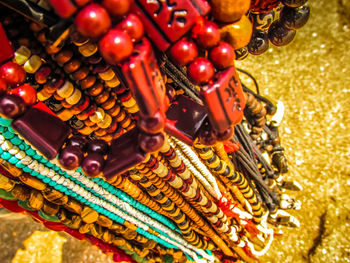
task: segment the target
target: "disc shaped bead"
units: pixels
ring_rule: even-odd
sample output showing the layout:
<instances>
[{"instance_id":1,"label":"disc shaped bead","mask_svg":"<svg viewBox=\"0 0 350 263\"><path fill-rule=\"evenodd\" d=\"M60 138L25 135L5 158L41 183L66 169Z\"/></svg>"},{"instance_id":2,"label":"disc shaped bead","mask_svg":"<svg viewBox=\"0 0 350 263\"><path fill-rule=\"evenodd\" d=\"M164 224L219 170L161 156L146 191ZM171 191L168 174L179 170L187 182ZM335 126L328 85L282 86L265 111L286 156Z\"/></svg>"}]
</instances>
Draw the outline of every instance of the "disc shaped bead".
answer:
<instances>
[{"instance_id":1,"label":"disc shaped bead","mask_svg":"<svg viewBox=\"0 0 350 263\"><path fill-rule=\"evenodd\" d=\"M64 168L68 170L72 170L77 169L80 165L83 159L83 153L81 149L79 147L75 146L68 146L62 150L61 151L58 158L59 162L62 166Z\"/></svg>"},{"instance_id":2,"label":"disc shaped bead","mask_svg":"<svg viewBox=\"0 0 350 263\"><path fill-rule=\"evenodd\" d=\"M12 90L11 93L17 95L21 97L27 105L33 105L36 101L37 97L37 93L36 91L31 85L27 84L24 84Z\"/></svg>"},{"instance_id":3,"label":"disc shaped bead","mask_svg":"<svg viewBox=\"0 0 350 263\"><path fill-rule=\"evenodd\" d=\"M97 153L89 153L84 159L81 166L85 174L91 177L95 177L100 174L103 168L104 160L103 156Z\"/></svg>"},{"instance_id":4,"label":"disc shaped bead","mask_svg":"<svg viewBox=\"0 0 350 263\"><path fill-rule=\"evenodd\" d=\"M102 4L108 11L111 15L116 16L121 16L128 13L129 10L131 5L133 2L133 0L103 0Z\"/></svg>"},{"instance_id":5,"label":"disc shaped bead","mask_svg":"<svg viewBox=\"0 0 350 263\"><path fill-rule=\"evenodd\" d=\"M131 38L133 42L135 42L140 41L144 34L144 28L143 24L139 18L135 15L133 14L129 14L126 18L119 23L116 28L125 31Z\"/></svg>"},{"instance_id":6,"label":"disc shaped bead","mask_svg":"<svg viewBox=\"0 0 350 263\"><path fill-rule=\"evenodd\" d=\"M201 58L196 59L189 65L188 70L188 74L191 80L196 84L204 84L206 83L213 77L214 73L214 68L212 64L208 59L199 57Z\"/></svg>"},{"instance_id":7,"label":"disc shaped bead","mask_svg":"<svg viewBox=\"0 0 350 263\"><path fill-rule=\"evenodd\" d=\"M75 23L78 31L84 36L94 38L102 37L101 36L106 33L111 26L111 20L105 8L97 4L93 3L88 5L81 10L80 10L75 19Z\"/></svg>"},{"instance_id":8,"label":"disc shaped bead","mask_svg":"<svg viewBox=\"0 0 350 263\"><path fill-rule=\"evenodd\" d=\"M125 32L118 29L112 29L100 40L99 45L100 50L101 54L107 62L113 65L119 63L130 56L133 50L133 44L131 39L129 35Z\"/></svg>"},{"instance_id":9,"label":"disc shaped bead","mask_svg":"<svg viewBox=\"0 0 350 263\"><path fill-rule=\"evenodd\" d=\"M0 112L4 117L13 119L25 112L26 107L25 103L23 99L17 95L11 94L7 94L0 98Z\"/></svg>"},{"instance_id":10,"label":"disc shaped bead","mask_svg":"<svg viewBox=\"0 0 350 263\"><path fill-rule=\"evenodd\" d=\"M21 84L25 81L26 75L26 73L22 67L15 63L11 61L9 61L1 66L0 69L0 78L4 79L6 83L12 86L20 85Z\"/></svg>"},{"instance_id":11,"label":"disc shaped bead","mask_svg":"<svg viewBox=\"0 0 350 263\"><path fill-rule=\"evenodd\" d=\"M226 42L221 42L218 46L214 47L210 52L210 59L217 68L222 69L223 69L232 65L234 61L235 57L235 53L233 47L232 49L231 45Z\"/></svg>"},{"instance_id":12,"label":"disc shaped bead","mask_svg":"<svg viewBox=\"0 0 350 263\"><path fill-rule=\"evenodd\" d=\"M181 66L187 65L187 64L191 62L198 56L198 52L196 44L192 41L187 39L188 38L182 38L170 48L170 56L175 63Z\"/></svg>"},{"instance_id":13,"label":"disc shaped bead","mask_svg":"<svg viewBox=\"0 0 350 263\"><path fill-rule=\"evenodd\" d=\"M285 6L282 10L280 14L280 20L281 22L286 28L291 29L298 29L302 27L306 24L309 19L310 15L310 7L306 5L305 5L298 8L293 8Z\"/></svg>"}]
</instances>

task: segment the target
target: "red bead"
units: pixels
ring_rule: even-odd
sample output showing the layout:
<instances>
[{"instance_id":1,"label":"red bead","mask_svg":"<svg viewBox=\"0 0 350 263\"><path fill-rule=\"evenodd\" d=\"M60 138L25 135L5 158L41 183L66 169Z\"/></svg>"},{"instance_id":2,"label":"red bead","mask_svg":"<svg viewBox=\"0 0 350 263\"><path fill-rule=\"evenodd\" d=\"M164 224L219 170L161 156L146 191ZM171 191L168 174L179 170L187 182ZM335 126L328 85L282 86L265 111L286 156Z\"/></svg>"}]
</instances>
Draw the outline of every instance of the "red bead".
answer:
<instances>
[{"instance_id":1,"label":"red bead","mask_svg":"<svg viewBox=\"0 0 350 263\"><path fill-rule=\"evenodd\" d=\"M68 144L67 142L67 146L73 146L78 147L84 151L86 144L87 141L83 136L79 135L75 135L70 138Z\"/></svg>"},{"instance_id":2,"label":"red bead","mask_svg":"<svg viewBox=\"0 0 350 263\"><path fill-rule=\"evenodd\" d=\"M54 8L57 14L64 18L67 18L73 15L77 9L72 0L49 0L51 4Z\"/></svg>"},{"instance_id":3,"label":"red bead","mask_svg":"<svg viewBox=\"0 0 350 263\"><path fill-rule=\"evenodd\" d=\"M111 20L105 8L97 4L93 3L88 5L81 10L80 10L75 19L75 23L78 31L84 36L94 38L102 37L101 36L106 33L111 26Z\"/></svg>"},{"instance_id":4,"label":"red bead","mask_svg":"<svg viewBox=\"0 0 350 263\"><path fill-rule=\"evenodd\" d=\"M189 65L188 70L188 74L191 80L196 84L202 84L206 83L213 77L214 73L214 68L212 64L208 59L200 57L196 59Z\"/></svg>"},{"instance_id":5,"label":"red bead","mask_svg":"<svg viewBox=\"0 0 350 263\"><path fill-rule=\"evenodd\" d=\"M88 143L87 148L87 152L90 153L97 153L101 155L103 155L107 153L109 147L107 142L101 139L96 139L98 140L93 140Z\"/></svg>"},{"instance_id":6,"label":"red bead","mask_svg":"<svg viewBox=\"0 0 350 263\"><path fill-rule=\"evenodd\" d=\"M103 167L104 161L104 160L103 156L97 153L89 153L84 159L81 166L85 174L91 177L95 177L99 175L101 172Z\"/></svg>"},{"instance_id":7,"label":"red bead","mask_svg":"<svg viewBox=\"0 0 350 263\"><path fill-rule=\"evenodd\" d=\"M0 67L0 78L4 79L5 80L7 84L14 86L22 84L25 80L26 76L26 73L22 67L15 63L11 61L4 64Z\"/></svg>"},{"instance_id":8,"label":"red bead","mask_svg":"<svg viewBox=\"0 0 350 263\"><path fill-rule=\"evenodd\" d=\"M17 95L21 97L27 105L32 105L36 102L37 96L36 97L37 93L36 91L31 85L27 84L24 84L12 90L11 93Z\"/></svg>"},{"instance_id":9,"label":"red bead","mask_svg":"<svg viewBox=\"0 0 350 263\"><path fill-rule=\"evenodd\" d=\"M7 91L7 84L4 79L0 78L0 94L2 94Z\"/></svg>"},{"instance_id":10,"label":"red bead","mask_svg":"<svg viewBox=\"0 0 350 263\"><path fill-rule=\"evenodd\" d=\"M133 2L133 0L103 0L102 4L108 11L111 15L117 16L121 16L129 12L130 7Z\"/></svg>"},{"instance_id":11,"label":"red bead","mask_svg":"<svg viewBox=\"0 0 350 263\"><path fill-rule=\"evenodd\" d=\"M116 28L125 31L131 38L133 42L137 42L137 41L141 40L144 34L144 29L143 24L139 18L135 15L133 14L129 14L122 22L118 24Z\"/></svg>"},{"instance_id":12,"label":"red bead","mask_svg":"<svg viewBox=\"0 0 350 263\"><path fill-rule=\"evenodd\" d=\"M90 2L92 1L90 0L74 0L75 4L81 7L84 6Z\"/></svg>"},{"instance_id":13,"label":"red bead","mask_svg":"<svg viewBox=\"0 0 350 263\"><path fill-rule=\"evenodd\" d=\"M222 69L223 69L232 65L234 61L235 57L235 53L234 50L231 45L226 42L221 42L218 46L214 47L210 52L210 59L217 68Z\"/></svg>"},{"instance_id":14,"label":"red bead","mask_svg":"<svg viewBox=\"0 0 350 263\"><path fill-rule=\"evenodd\" d=\"M209 21L205 21L204 24L197 24L194 28L193 30L194 36L199 44L203 47L206 48L210 48L215 46L219 43L220 39L220 31L217 25L213 22Z\"/></svg>"},{"instance_id":15,"label":"red bead","mask_svg":"<svg viewBox=\"0 0 350 263\"><path fill-rule=\"evenodd\" d=\"M217 141L212 128L210 125L204 125L199 132L198 137L200 143L204 145L209 146L216 144Z\"/></svg>"},{"instance_id":16,"label":"red bead","mask_svg":"<svg viewBox=\"0 0 350 263\"><path fill-rule=\"evenodd\" d=\"M218 141L226 141L230 139L231 139L234 134L234 129L232 126L225 130L226 131L220 132L214 131L215 137L216 137Z\"/></svg>"},{"instance_id":17,"label":"red bead","mask_svg":"<svg viewBox=\"0 0 350 263\"><path fill-rule=\"evenodd\" d=\"M42 66L35 74L35 80L40 84L44 84L46 83L48 78L52 72L52 69L48 66Z\"/></svg>"},{"instance_id":18,"label":"red bead","mask_svg":"<svg viewBox=\"0 0 350 263\"><path fill-rule=\"evenodd\" d=\"M63 168L67 169L68 170L72 170L77 169L80 165L83 159L83 154L82 150L78 147L74 146L68 146L62 150L61 151L58 159Z\"/></svg>"},{"instance_id":19,"label":"red bead","mask_svg":"<svg viewBox=\"0 0 350 263\"><path fill-rule=\"evenodd\" d=\"M0 64L11 58L12 58L14 53L10 42L7 37L5 32L0 22L0 45L1 49L0 56Z\"/></svg>"},{"instance_id":20,"label":"red bead","mask_svg":"<svg viewBox=\"0 0 350 263\"><path fill-rule=\"evenodd\" d=\"M12 119L19 116L20 115L25 112L25 103L22 98L16 95L9 94L5 94L0 100L0 114L7 118L11 118Z\"/></svg>"},{"instance_id":21,"label":"red bead","mask_svg":"<svg viewBox=\"0 0 350 263\"><path fill-rule=\"evenodd\" d=\"M164 143L165 137L163 133L159 133L154 135L144 134L146 133L141 133L139 136L139 142L141 149L145 151L146 152L155 152L159 150L162 147Z\"/></svg>"},{"instance_id":22,"label":"red bead","mask_svg":"<svg viewBox=\"0 0 350 263\"><path fill-rule=\"evenodd\" d=\"M188 38L182 38L170 48L170 55L174 62L181 66L187 65L187 64L191 62L198 56L198 52L196 44L192 41L187 39Z\"/></svg>"},{"instance_id":23,"label":"red bead","mask_svg":"<svg viewBox=\"0 0 350 263\"><path fill-rule=\"evenodd\" d=\"M120 30L116 29L112 29L100 40L99 45L100 51L105 60L109 63L114 65L121 62L132 54L133 50L133 44L131 39L128 34Z\"/></svg>"},{"instance_id":24,"label":"red bead","mask_svg":"<svg viewBox=\"0 0 350 263\"><path fill-rule=\"evenodd\" d=\"M165 125L165 119L163 115L159 110L154 116L150 117L139 116L138 125L143 131L151 134L155 134L161 132L163 129Z\"/></svg>"}]
</instances>

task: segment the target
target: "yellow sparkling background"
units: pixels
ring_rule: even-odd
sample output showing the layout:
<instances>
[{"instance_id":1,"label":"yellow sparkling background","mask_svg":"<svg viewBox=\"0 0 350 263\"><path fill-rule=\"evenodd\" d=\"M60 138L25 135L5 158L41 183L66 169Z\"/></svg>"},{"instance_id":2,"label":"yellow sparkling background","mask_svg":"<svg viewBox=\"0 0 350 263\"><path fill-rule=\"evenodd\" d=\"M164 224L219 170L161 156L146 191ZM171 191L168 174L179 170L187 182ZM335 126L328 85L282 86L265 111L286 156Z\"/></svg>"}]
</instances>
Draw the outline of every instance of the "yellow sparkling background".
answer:
<instances>
[{"instance_id":1,"label":"yellow sparkling background","mask_svg":"<svg viewBox=\"0 0 350 263\"><path fill-rule=\"evenodd\" d=\"M300 193L287 192L302 201L302 210L290 212L301 221L301 227L297 229L282 228L284 235L273 242L272 247L268 254L261 259L262 262L350 262L350 232L349 228L350 218L350 154L350 57L349 53L350 45L350 20L337 0L310 1L311 15L309 22L305 27L297 31L296 39L287 47L273 47L267 53L260 56L250 56L245 60L239 63L238 66L251 72L257 79L260 85L261 93L282 101L286 108L285 116L280 129L282 144L286 150L286 155L289 162L289 172L285 178L297 180L305 189ZM320 218L325 212L325 224L320 227ZM349 0L342 0L345 5L350 6ZM316 249L310 249L317 244Z\"/></svg>"},{"instance_id":2,"label":"yellow sparkling background","mask_svg":"<svg viewBox=\"0 0 350 263\"><path fill-rule=\"evenodd\" d=\"M298 181L305 189L301 192L287 192L302 202L302 210L290 212L302 222L299 229L282 228L283 236L276 238L269 253L261 258L261 262L350 262L350 190L350 138L349 134L350 124L350 54L350 20L339 3L349 4L349 0L319 0L310 2L311 16L309 23L297 33L296 39L289 46L281 48L272 47L266 54L259 56L250 56L244 61L237 63L240 68L250 71L258 80L262 93L284 102L286 109L285 117L280 129L282 140L289 163L289 173L285 176L289 179ZM0 219L0 261L4 263L16 262L15 253L25 239L36 229L45 230L39 225L26 218L16 220ZM85 242L80 242L66 236L67 242L63 247L62 262L107 263L113 260ZM61 261L61 249L50 246L46 249L56 253L53 257ZM325 224L320 226L321 217L324 213ZM37 259L31 262L40 263L45 261ZM46 244L45 238L38 245Z\"/></svg>"}]
</instances>

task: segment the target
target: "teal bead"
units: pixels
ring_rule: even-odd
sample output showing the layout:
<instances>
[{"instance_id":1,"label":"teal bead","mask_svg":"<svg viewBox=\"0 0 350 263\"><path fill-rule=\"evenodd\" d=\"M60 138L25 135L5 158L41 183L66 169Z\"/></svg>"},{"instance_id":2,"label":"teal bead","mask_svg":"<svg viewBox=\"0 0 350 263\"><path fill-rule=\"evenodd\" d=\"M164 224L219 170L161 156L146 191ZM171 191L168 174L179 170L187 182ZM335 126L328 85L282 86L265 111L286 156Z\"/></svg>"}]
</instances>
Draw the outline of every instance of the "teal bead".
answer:
<instances>
[{"instance_id":1,"label":"teal bead","mask_svg":"<svg viewBox=\"0 0 350 263\"><path fill-rule=\"evenodd\" d=\"M47 159L42 157L40 161L41 163L46 164L49 162L48 161ZM47 166L48 165L46 165L46 166Z\"/></svg>"},{"instance_id":2,"label":"teal bead","mask_svg":"<svg viewBox=\"0 0 350 263\"><path fill-rule=\"evenodd\" d=\"M3 133L3 135L6 139L10 139L14 137L15 135L12 133L8 131L7 131Z\"/></svg>"},{"instance_id":3,"label":"teal bead","mask_svg":"<svg viewBox=\"0 0 350 263\"><path fill-rule=\"evenodd\" d=\"M31 173L33 176L38 177L39 175L39 173L33 170Z\"/></svg>"},{"instance_id":4,"label":"teal bead","mask_svg":"<svg viewBox=\"0 0 350 263\"><path fill-rule=\"evenodd\" d=\"M33 157L34 159L39 160L43 158L39 155L37 154L34 154Z\"/></svg>"},{"instance_id":5,"label":"teal bead","mask_svg":"<svg viewBox=\"0 0 350 263\"><path fill-rule=\"evenodd\" d=\"M12 156L8 161L10 162L8 163L15 164L20 161L14 156Z\"/></svg>"},{"instance_id":6,"label":"teal bead","mask_svg":"<svg viewBox=\"0 0 350 263\"><path fill-rule=\"evenodd\" d=\"M1 126L0 127L0 133L2 133L7 129L5 127Z\"/></svg>"},{"instance_id":7,"label":"teal bead","mask_svg":"<svg viewBox=\"0 0 350 263\"><path fill-rule=\"evenodd\" d=\"M14 137L10 139L11 143L18 146L19 145L20 145L22 141L17 137Z\"/></svg>"},{"instance_id":8,"label":"teal bead","mask_svg":"<svg viewBox=\"0 0 350 263\"><path fill-rule=\"evenodd\" d=\"M30 148L25 151L27 155L32 156L34 156L36 154L34 150Z\"/></svg>"},{"instance_id":9,"label":"teal bead","mask_svg":"<svg viewBox=\"0 0 350 263\"><path fill-rule=\"evenodd\" d=\"M13 122L12 121L11 119L7 119L0 117L0 125L6 127L11 126L9 125Z\"/></svg>"},{"instance_id":10,"label":"teal bead","mask_svg":"<svg viewBox=\"0 0 350 263\"><path fill-rule=\"evenodd\" d=\"M10 126L7 127L7 128L9 132L13 133L13 134L17 134L17 132ZM18 135L16 135L16 136L17 136Z\"/></svg>"},{"instance_id":11,"label":"teal bead","mask_svg":"<svg viewBox=\"0 0 350 263\"><path fill-rule=\"evenodd\" d=\"M20 162L17 162L15 166L21 169L22 169L26 166Z\"/></svg>"},{"instance_id":12,"label":"teal bead","mask_svg":"<svg viewBox=\"0 0 350 263\"><path fill-rule=\"evenodd\" d=\"M74 192L72 192L71 196L75 198L77 197L77 194Z\"/></svg>"},{"instance_id":13,"label":"teal bead","mask_svg":"<svg viewBox=\"0 0 350 263\"><path fill-rule=\"evenodd\" d=\"M21 150L25 150L26 149L24 145L22 144L18 145L18 146Z\"/></svg>"},{"instance_id":14,"label":"teal bead","mask_svg":"<svg viewBox=\"0 0 350 263\"><path fill-rule=\"evenodd\" d=\"M51 168L55 165L50 162L48 161L47 160L46 165L48 168Z\"/></svg>"},{"instance_id":15,"label":"teal bead","mask_svg":"<svg viewBox=\"0 0 350 263\"><path fill-rule=\"evenodd\" d=\"M46 184L50 182L50 178L46 177L44 179L43 177L43 182L46 183Z\"/></svg>"},{"instance_id":16,"label":"teal bead","mask_svg":"<svg viewBox=\"0 0 350 263\"><path fill-rule=\"evenodd\" d=\"M0 146L0 154L2 154L4 152Z\"/></svg>"},{"instance_id":17,"label":"teal bead","mask_svg":"<svg viewBox=\"0 0 350 263\"><path fill-rule=\"evenodd\" d=\"M63 170L59 169L58 172L59 174L64 175L65 173Z\"/></svg>"},{"instance_id":18,"label":"teal bead","mask_svg":"<svg viewBox=\"0 0 350 263\"><path fill-rule=\"evenodd\" d=\"M49 183L49 185L53 187L54 186L57 184L55 182L51 180Z\"/></svg>"},{"instance_id":19,"label":"teal bead","mask_svg":"<svg viewBox=\"0 0 350 263\"><path fill-rule=\"evenodd\" d=\"M0 155L2 159L7 160L11 158L13 156L11 154L7 152L4 152Z\"/></svg>"}]
</instances>

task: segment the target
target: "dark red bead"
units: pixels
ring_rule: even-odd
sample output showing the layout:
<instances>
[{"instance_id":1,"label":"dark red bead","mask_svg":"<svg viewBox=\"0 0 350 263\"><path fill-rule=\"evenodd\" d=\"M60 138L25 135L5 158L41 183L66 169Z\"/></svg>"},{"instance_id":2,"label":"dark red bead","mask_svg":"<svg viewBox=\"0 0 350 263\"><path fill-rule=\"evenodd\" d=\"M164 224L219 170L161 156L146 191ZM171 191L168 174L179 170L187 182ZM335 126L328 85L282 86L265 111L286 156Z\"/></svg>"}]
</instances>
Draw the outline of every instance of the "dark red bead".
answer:
<instances>
[{"instance_id":1,"label":"dark red bead","mask_svg":"<svg viewBox=\"0 0 350 263\"><path fill-rule=\"evenodd\" d=\"M191 62L198 56L198 52L196 44L192 41L187 39L188 38L182 38L170 48L170 55L174 62L179 65L182 66L186 65Z\"/></svg>"},{"instance_id":2,"label":"dark red bead","mask_svg":"<svg viewBox=\"0 0 350 263\"><path fill-rule=\"evenodd\" d=\"M307 22L310 16L310 7L306 5L305 5L298 8L293 8L285 6L282 10L280 14L280 20L281 22L286 28L291 29L298 29L304 26Z\"/></svg>"},{"instance_id":3,"label":"dark red bead","mask_svg":"<svg viewBox=\"0 0 350 263\"><path fill-rule=\"evenodd\" d=\"M101 172L103 168L104 160L103 156L98 153L89 153L84 159L81 166L85 174L91 177L94 177L98 176Z\"/></svg>"},{"instance_id":4,"label":"dark red bead","mask_svg":"<svg viewBox=\"0 0 350 263\"><path fill-rule=\"evenodd\" d=\"M85 149L85 148L87 141L83 136L79 135L75 135L73 136L69 139L69 140L67 144L67 146L71 146L78 147L84 151Z\"/></svg>"},{"instance_id":5,"label":"dark red bead","mask_svg":"<svg viewBox=\"0 0 350 263\"><path fill-rule=\"evenodd\" d=\"M43 84L46 83L48 78L52 72L52 69L48 66L42 66L35 74L35 79L39 84Z\"/></svg>"},{"instance_id":6,"label":"dark red bead","mask_svg":"<svg viewBox=\"0 0 350 263\"><path fill-rule=\"evenodd\" d=\"M5 80L1 78L0 79L0 94L2 94L6 92L7 90L7 84Z\"/></svg>"},{"instance_id":7,"label":"dark red bead","mask_svg":"<svg viewBox=\"0 0 350 263\"><path fill-rule=\"evenodd\" d=\"M107 62L113 65L119 63L127 58L132 54L133 50L133 44L131 39L127 33L118 29L112 29L100 40L99 45L100 50L101 54Z\"/></svg>"},{"instance_id":8,"label":"dark red bead","mask_svg":"<svg viewBox=\"0 0 350 263\"><path fill-rule=\"evenodd\" d=\"M169 99L170 102L174 101L176 97L176 93L175 89L171 86L172 85L166 84L166 94Z\"/></svg>"},{"instance_id":9,"label":"dark red bead","mask_svg":"<svg viewBox=\"0 0 350 263\"><path fill-rule=\"evenodd\" d=\"M251 40L247 47L250 54L257 55L259 55L267 51L269 47L269 42L268 35L266 32L259 30L257 30L253 32Z\"/></svg>"},{"instance_id":10,"label":"dark red bead","mask_svg":"<svg viewBox=\"0 0 350 263\"><path fill-rule=\"evenodd\" d=\"M160 133L153 135L142 133L139 136L139 142L141 149L145 151L146 152L155 152L159 150L163 145L164 143L165 137L163 133Z\"/></svg>"},{"instance_id":11,"label":"dark red bead","mask_svg":"<svg viewBox=\"0 0 350 263\"><path fill-rule=\"evenodd\" d=\"M102 4L108 11L111 15L117 16L121 16L127 14L133 1L134 0L103 0Z\"/></svg>"},{"instance_id":12,"label":"dark red bead","mask_svg":"<svg viewBox=\"0 0 350 263\"><path fill-rule=\"evenodd\" d=\"M59 154L58 160L62 167L68 170L72 170L77 169L80 165L83 159L83 154L82 150L78 147L74 146L68 146L62 150L61 151Z\"/></svg>"},{"instance_id":13,"label":"dark red bead","mask_svg":"<svg viewBox=\"0 0 350 263\"><path fill-rule=\"evenodd\" d=\"M198 136L199 142L204 145L209 146L216 144L217 140L214 134L214 132L211 126L207 124L208 125L204 125L200 130Z\"/></svg>"},{"instance_id":14,"label":"dark red bead","mask_svg":"<svg viewBox=\"0 0 350 263\"><path fill-rule=\"evenodd\" d=\"M231 139L234 134L234 129L232 126L230 127L223 132L220 132L214 131L215 137L216 137L218 141L226 141L230 139Z\"/></svg>"},{"instance_id":15,"label":"dark red bead","mask_svg":"<svg viewBox=\"0 0 350 263\"><path fill-rule=\"evenodd\" d=\"M220 31L217 25L213 22L209 21L205 21L204 24L199 24L195 26L193 30L196 40L202 47L206 48L210 48L215 46L219 43L220 39Z\"/></svg>"},{"instance_id":16,"label":"dark red bead","mask_svg":"<svg viewBox=\"0 0 350 263\"><path fill-rule=\"evenodd\" d=\"M165 125L165 118L161 111L158 111L154 116L150 117L143 116L139 116L138 123L139 128L145 132L147 133L154 134L158 133L162 131Z\"/></svg>"},{"instance_id":17,"label":"dark red bead","mask_svg":"<svg viewBox=\"0 0 350 263\"><path fill-rule=\"evenodd\" d=\"M20 96L24 101L27 105L32 105L36 102L37 96L36 97L37 93L36 91L31 85L27 84L24 84L20 86L12 90L11 89L11 94L14 94Z\"/></svg>"},{"instance_id":18,"label":"dark red bead","mask_svg":"<svg viewBox=\"0 0 350 263\"><path fill-rule=\"evenodd\" d=\"M80 10L75 19L75 23L78 31L84 36L95 38L101 37L102 35L106 33L111 26L111 21L110 17L105 8L97 4L93 3L88 5L81 10Z\"/></svg>"},{"instance_id":19,"label":"dark red bead","mask_svg":"<svg viewBox=\"0 0 350 263\"><path fill-rule=\"evenodd\" d=\"M287 6L292 7L299 7L303 5L308 1L306 0L282 0L282 3Z\"/></svg>"},{"instance_id":20,"label":"dark red bead","mask_svg":"<svg viewBox=\"0 0 350 263\"><path fill-rule=\"evenodd\" d=\"M7 118L11 118L12 119L19 116L20 115L25 112L26 107L25 103L23 99L17 95L9 94L5 94L0 100L0 114Z\"/></svg>"},{"instance_id":21,"label":"dark red bead","mask_svg":"<svg viewBox=\"0 0 350 263\"><path fill-rule=\"evenodd\" d=\"M4 79L8 85L14 86L22 84L25 80L26 76L26 73L22 67L15 63L11 61L4 64L0 67L0 78Z\"/></svg>"},{"instance_id":22,"label":"dark red bead","mask_svg":"<svg viewBox=\"0 0 350 263\"><path fill-rule=\"evenodd\" d=\"M276 46L283 46L289 44L294 38L296 34L296 31L294 30L288 29L282 25L280 21L276 20L278 21L273 22L269 29L268 33L269 39L272 44Z\"/></svg>"},{"instance_id":23,"label":"dark red bead","mask_svg":"<svg viewBox=\"0 0 350 263\"><path fill-rule=\"evenodd\" d=\"M210 59L215 66L220 69L223 69L232 65L234 61L235 57L235 53L234 50L231 45L226 42L221 42L218 46L214 47L210 52Z\"/></svg>"},{"instance_id":24,"label":"dark red bead","mask_svg":"<svg viewBox=\"0 0 350 263\"><path fill-rule=\"evenodd\" d=\"M206 83L213 77L214 73L214 68L212 64L209 60L205 58L199 57L194 60L189 66L187 70L188 70L188 74L191 80L196 84L204 84Z\"/></svg>"},{"instance_id":25,"label":"dark red bead","mask_svg":"<svg viewBox=\"0 0 350 263\"><path fill-rule=\"evenodd\" d=\"M0 22L0 45L1 49L0 56L0 64L4 63L4 62L13 57L14 54L11 43L8 39L6 34Z\"/></svg>"},{"instance_id":26,"label":"dark red bead","mask_svg":"<svg viewBox=\"0 0 350 263\"><path fill-rule=\"evenodd\" d=\"M93 140L88 143L87 148L87 152L90 153L97 153L101 155L102 155L106 154L109 147L108 143L106 141L99 139L95 140Z\"/></svg>"},{"instance_id":27,"label":"dark red bead","mask_svg":"<svg viewBox=\"0 0 350 263\"><path fill-rule=\"evenodd\" d=\"M64 18L67 18L73 15L77 9L78 8L74 5L73 0L49 0L51 4L54 8L57 14Z\"/></svg>"},{"instance_id":28,"label":"dark red bead","mask_svg":"<svg viewBox=\"0 0 350 263\"><path fill-rule=\"evenodd\" d=\"M118 24L116 28L125 31L131 38L133 42L137 42L137 41L141 40L144 34L144 28L143 24L139 18L135 15L134 14L130 14Z\"/></svg>"}]
</instances>

